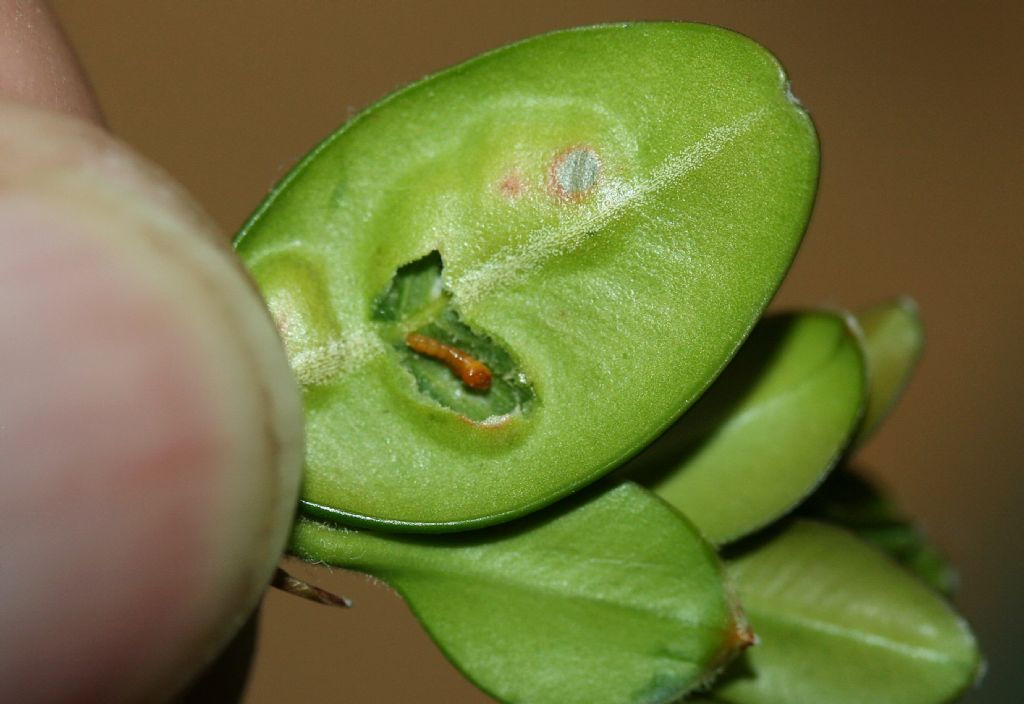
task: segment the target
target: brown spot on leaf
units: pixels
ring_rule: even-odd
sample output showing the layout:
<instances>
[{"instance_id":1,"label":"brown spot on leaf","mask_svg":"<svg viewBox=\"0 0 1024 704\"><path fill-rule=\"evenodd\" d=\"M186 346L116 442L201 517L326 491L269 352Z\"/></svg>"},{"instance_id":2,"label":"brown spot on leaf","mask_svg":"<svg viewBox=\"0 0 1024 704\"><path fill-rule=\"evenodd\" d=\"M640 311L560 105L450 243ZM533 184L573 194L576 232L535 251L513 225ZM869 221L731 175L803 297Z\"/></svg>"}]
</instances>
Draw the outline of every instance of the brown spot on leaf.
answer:
<instances>
[{"instance_id":1,"label":"brown spot on leaf","mask_svg":"<svg viewBox=\"0 0 1024 704\"><path fill-rule=\"evenodd\" d=\"M284 339L288 337L290 322L285 316L274 316L274 322L280 338Z\"/></svg>"},{"instance_id":2,"label":"brown spot on leaf","mask_svg":"<svg viewBox=\"0 0 1024 704\"><path fill-rule=\"evenodd\" d=\"M523 195L525 188L525 183L521 174L517 171L510 171L500 182L498 188L501 194L507 198L511 199L515 199Z\"/></svg>"}]
</instances>

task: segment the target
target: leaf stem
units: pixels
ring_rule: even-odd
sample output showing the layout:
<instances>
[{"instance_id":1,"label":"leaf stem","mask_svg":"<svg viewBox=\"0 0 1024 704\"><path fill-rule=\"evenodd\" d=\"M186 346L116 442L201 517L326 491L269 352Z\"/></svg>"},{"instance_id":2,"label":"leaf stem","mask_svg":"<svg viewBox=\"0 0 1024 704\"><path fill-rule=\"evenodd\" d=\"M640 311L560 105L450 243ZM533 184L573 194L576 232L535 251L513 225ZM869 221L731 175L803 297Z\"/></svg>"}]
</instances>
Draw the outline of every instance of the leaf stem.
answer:
<instances>
[{"instance_id":1,"label":"leaf stem","mask_svg":"<svg viewBox=\"0 0 1024 704\"><path fill-rule=\"evenodd\" d=\"M324 605L348 608L352 607L352 602L348 599L308 583L290 574L280 567L276 571L271 583L272 587L301 598Z\"/></svg>"}]
</instances>

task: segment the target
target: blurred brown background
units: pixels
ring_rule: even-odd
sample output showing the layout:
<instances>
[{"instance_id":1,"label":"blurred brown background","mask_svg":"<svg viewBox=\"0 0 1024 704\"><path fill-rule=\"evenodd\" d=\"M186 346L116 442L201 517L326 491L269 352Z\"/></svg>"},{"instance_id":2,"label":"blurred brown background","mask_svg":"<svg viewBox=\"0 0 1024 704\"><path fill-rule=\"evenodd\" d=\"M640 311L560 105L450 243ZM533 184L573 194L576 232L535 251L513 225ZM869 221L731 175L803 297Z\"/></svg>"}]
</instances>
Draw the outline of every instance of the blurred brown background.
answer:
<instances>
[{"instance_id":1,"label":"blurred brown background","mask_svg":"<svg viewBox=\"0 0 1024 704\"><path fill-rule=\"evenodd\" d=\"M111 0L54 3L92 78L113 130L184 182L230 233L297 157L359 108L418 77L510 41L555 28L622 19L685 19L724 25L759 40L779 56L790 72L795 92L815 117L824 154L820 197L805 246L779 298L779 305L828 304L860 306L900 292L911 293L921 304L930 340L925 360L902 405L864 454L865 464L888 483L960 568L963 584L957 600L978 633L990 664L989 678L968 701L992 704L1024 701L1024 675L1014 656L1024 634L1018 598L1024 586L1019 512L1024 496L1018 463L1023 456L1022 403L1021 255L1024 142L1021 134L1024 15L1018 2L631 2L595 0L575 4L528 0L513 3L264 1L250 3ZM260 651L246 701L487 702L446 663L392 592L359 576L335 574L326 583L358 602L351 612L326 609L273 593L265 604Z\"/></svg>"}]
</instances>

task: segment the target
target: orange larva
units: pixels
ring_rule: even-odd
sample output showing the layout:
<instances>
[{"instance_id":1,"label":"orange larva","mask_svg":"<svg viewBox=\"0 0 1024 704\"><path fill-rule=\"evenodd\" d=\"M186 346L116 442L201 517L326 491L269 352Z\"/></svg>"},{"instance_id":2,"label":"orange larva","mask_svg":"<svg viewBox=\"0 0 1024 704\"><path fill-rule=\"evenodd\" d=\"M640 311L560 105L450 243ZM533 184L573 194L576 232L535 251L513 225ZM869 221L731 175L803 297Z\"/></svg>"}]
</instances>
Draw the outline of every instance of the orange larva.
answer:
<instances>
[{"instance_id":1,"label":"orange larva","mask_svg":"<svg viewBox=\"0 0 1024 704\"><path fill-rule=\"evenodd\" d=\"M490 388L492 381L492 373L486 364L462 350L430 337L417 333L408 333L405 338L406 345L415 352L438 360L445 364L467 387L484 392Z\"/></svg>"}]
</instances>

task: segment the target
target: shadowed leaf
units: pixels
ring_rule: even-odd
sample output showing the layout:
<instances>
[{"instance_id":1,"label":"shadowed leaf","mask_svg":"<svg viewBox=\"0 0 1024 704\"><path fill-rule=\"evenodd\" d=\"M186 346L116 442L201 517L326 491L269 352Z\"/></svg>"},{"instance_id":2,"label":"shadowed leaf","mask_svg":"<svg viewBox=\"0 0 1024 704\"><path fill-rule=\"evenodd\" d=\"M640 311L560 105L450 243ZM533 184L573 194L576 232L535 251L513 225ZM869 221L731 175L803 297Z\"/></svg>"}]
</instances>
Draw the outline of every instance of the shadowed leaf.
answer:
<instances>
[{"instance_id":1,"label":"shadowed leaf","mask_svg":"<svg viewBox=\"0 0 1024 704\"><path fill-rule=\"evenodd\" d=\"M713 551L680 515L637 485L627 484L598 492L590 491L541 514L498 528L465 534L430 538L401 537L353 531L301 520L294 533L292 550L301 557L365 571L386 581L401 593L429 633L457 667L488 693L503 701L536 704L649 704L672 701L719 670L752 637L723 583L721 569Z\"/></svg>"},{"instance_id":2,"label":"shadowed leaf","mask_svg":"<svg viewBox=\"0 0 1024 704\"><path fill-rule=\"evenodd\" d=\"M804 313L772 316L761 321L738 354L700 401L657 441L623 470L625 475L645 485L686 514L714 544L739 538L777 519L809 494L840 456L859 421L864 402L865 372L859 344L842 314Z\"/></svg>"},{"instance_id":3,"label":"shadowed leaf","mask_svg":"<svg viewBox=\"0 0 1024 704\"><path fill-rule=\"evenodd\" d=\"M957 576L951 565L928 541L924 534L878 487L847 467L840 467L835 470L807 502L800 507L801 515L839 525L855 533L863 539L888 553L894 559L947 597L952 594L957 584Z\"/></svg>"},{"instance_id":4,"label":"shadowed leaf","mask_svg":"<svg viewBox=\"0 0 1024 704\"><path fill-rule=\"evenodd\" d=\"M921 354L924 341L922 324L913 300L905 296L864 310L856 315L863 332L863 343L868 369L869 386L868 403L862 423L853 445L861 445L876 431L881 422L894 406L905 387Z\"/></svg>"},{"instance_id":5,"label":"shadowed leaf","mask_svg":"<svg viewBox=\"0 0 1024 704\"><path fill-rule=\"evenodd\" d=\"M729 563L729 573L735 580L759 642L737 661L714 687L713 697L734 704L935 704L952 701L971 685L980 670L980 656L968 627L940 597L882 553L842 529L802 519L750 547Z\"/></svg>"}]
</instances>

